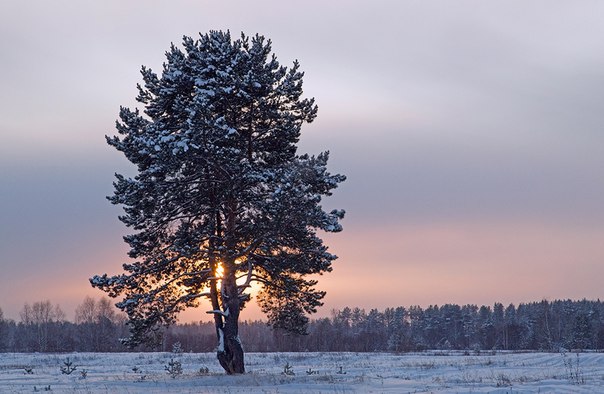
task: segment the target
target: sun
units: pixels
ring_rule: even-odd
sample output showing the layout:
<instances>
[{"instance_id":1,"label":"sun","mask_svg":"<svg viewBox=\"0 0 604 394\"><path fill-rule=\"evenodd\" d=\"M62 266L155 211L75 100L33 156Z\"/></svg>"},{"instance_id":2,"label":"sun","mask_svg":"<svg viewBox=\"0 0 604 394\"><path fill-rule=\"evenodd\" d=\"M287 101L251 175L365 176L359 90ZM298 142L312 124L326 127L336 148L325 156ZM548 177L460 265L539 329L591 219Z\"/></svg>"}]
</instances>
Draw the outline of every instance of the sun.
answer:
<instances>
[{"instance_id":1,"label":"sun","mask_svg":"<svg viewBox=\"0 0 604 394\"><path fill-rule=\"evenodd\" d=\"M224 268L221 262L219 260L216 264L214 275L217 278L222 278L224 274Z\"/></svg>"},{"instance_id":2,"label":"sun","mask_svg":"<svg viewBox=\"0 0 604 394\"><path fill-rule=\"evenodd\" d=\"M222 261L216 260L215 268L212 277L207 279L215 279L219 288L222 284L222 280L224 279L225 270ZM244 290L242 287L242 291L249 294L253 297L257 295L260 290L262 289L262 285L256 281L251 281L248 286ZM246 281L246 275L242 275L236 278L236 284L240 286L244 285ZM188 293L191 289L190 287L180 283L179 288L182 293ZM199 291L209 291L209 282L204 285L204 287ZM238 259L237 263L242 263Z\"/></svg>"}]
</instances>

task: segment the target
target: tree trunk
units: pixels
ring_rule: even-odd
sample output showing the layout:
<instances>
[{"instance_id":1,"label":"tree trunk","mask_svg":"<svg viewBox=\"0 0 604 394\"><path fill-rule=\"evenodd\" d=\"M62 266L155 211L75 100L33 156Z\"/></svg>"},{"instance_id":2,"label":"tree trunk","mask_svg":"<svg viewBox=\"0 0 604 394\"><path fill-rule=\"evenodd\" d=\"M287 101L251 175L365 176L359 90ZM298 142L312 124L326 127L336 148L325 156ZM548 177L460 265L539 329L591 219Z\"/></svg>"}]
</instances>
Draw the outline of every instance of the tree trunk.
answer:
<instances>
[{"instance_id":1,"label":"tree trunk","mask_svg":"<svg viewBox=\"0 0 604 394\"><path fill-rule=\"evenodd\" d=\"M223 326L218 333L219 339L217 357L221 365L228 374L240 374L245 373L244 360L244 352L238 334L238 322L241 305L241 301L236 281L236 264L233 257L226 257L222 260L223 274L220 291L221 293ZM230 197L227 203L225 226L224 230L226 247L227 251L234 251L236 245L235 238L237 203L236 198Z\"/></svg>"},{"instance_id":2,"label":"tree trunk","mask_svg":"<svg viewBox=\"0 0 604 394\"><path fill-rule=\"evenodd\" d=\"M233 334L233 324L236 328L237 322L232 318L226 318L221 339L220 338L217 356L220 364L226 372L228 374L241 374L245 373L244 358L244 352L238 336L239 335Z\"/></svg>"},{"instance_id":3,"label":"tree trunk","mask_svg":"<svg viewBox=\"0 0 604 394\"><path fill-rule=\"evenodd\" d=\"M244 352L238 334L238 321L240 310L240 300L234 275L226 272L222 282L223 301L223 316L224 322L223 326L219 331L219 341L217 355L219 362L227 374L241 374L245 373L244 358Z\"/></svg>"}]
</instances>

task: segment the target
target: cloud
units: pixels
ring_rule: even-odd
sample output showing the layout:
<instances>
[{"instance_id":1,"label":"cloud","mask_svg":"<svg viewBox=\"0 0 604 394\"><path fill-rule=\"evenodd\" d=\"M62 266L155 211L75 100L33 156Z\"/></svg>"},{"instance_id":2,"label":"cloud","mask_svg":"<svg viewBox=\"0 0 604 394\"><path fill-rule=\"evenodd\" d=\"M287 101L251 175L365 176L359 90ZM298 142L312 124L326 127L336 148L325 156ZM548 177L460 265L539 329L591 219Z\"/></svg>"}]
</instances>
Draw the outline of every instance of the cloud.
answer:
<instances>
[{"instance_id":1,"label":"cloud","mask_svg":"<svg viewBox=\"0 0 604 394\"><path fill-rule=\"evenodd\" d=\"M602 255L595 239L602 233L604 190L604 142L602 122L604 46L601 2L490 2L308 1L297 6L269 0L251 3L204 3L183 0L170 2L148 1L63 1L5 2L0 5L0 50L3 55L0 103L1 134L0 155L0 259L6 278L26 277L37 284L55 283L46 298L62 286L80 286L92 274L118 271L123 253L121 237L126 231L117 221L118 210L103 199L111 190L112 173L132 171L121 157L104 144L104 134L112 134L119 105L133 106L141 63L159 71L170 42L180 43L181 36L214 29L230 29L233 34L260 32L273 40L274 51L285 66L298 58L306 74L304 91L319 102L319 118L304 129L300 150L314 153L330 149L332 171L345 173L349 178L324 206L348 209L344 232L328 240L342 257L325 283L337 304L351 296L340 284L359 275L373 255L381 257L370 264L394 271L417 286L397 286L382 275L369 278L376 287L401 289L391 295L400 304L441 299L501 298L510 290L492 291L497 279L518 283L513 293L526 297L595 295L592 278L598 277L597 259ZM547 288L501 270L497 278L486 267L501 267L507 265L531 272L530 278L547 269ZM22 295L15 286L9 295L15 311ZM72 302L64 294L51 301ZM510 240L507 251L496 240ZM430 272L439 272L437 280L430 282ZM363 304L363 298L348 298L353 303ZM8 290L6 280L0 280L0 288ZM376 293L372 303L378 306L380 294ZM530 245L537 245L531 253L524 254ZM488 256L491 264L479 265ZM3 289L2 300L10 300Z\"/></svg>"}]
</instances>

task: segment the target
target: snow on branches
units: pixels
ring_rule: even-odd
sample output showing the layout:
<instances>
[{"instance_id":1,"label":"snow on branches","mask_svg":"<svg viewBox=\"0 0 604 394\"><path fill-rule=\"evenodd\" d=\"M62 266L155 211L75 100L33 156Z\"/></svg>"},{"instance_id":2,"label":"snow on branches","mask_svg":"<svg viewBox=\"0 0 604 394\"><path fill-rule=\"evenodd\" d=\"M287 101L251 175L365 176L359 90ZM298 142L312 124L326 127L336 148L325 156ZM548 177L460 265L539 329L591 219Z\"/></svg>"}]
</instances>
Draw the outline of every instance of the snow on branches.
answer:
<instances>
[{"instance_id":1,"label":"snow on branches","mask_svg":"<svg viewBox=\"0 0 604 394\"><path fill-rule=\"evenodd\" d=\"M145 337L140 332L150 330L158 324L169 324L183 308L197 305L200 298L209 298L218 332L224 335L224 353L231 357L220 361L228 372L239 371L233 364L238 345L236 324L240 311L250 297L244 293L254 281L263 288L261 305L273 325L297 331L305 324L304 313L313 313L325 294L314 289L316 282L304 279L306 275L330 271L335 255L328 252L316 231L339 232L344 210L325 212L320 204L346 177L327 172L328 152L313 156L296 154L302 124L315 120L317 107L313 99L302 98L302 74L297 61L289 68L281 65L271 50L271 41L259 35L232 40L229 32L213 31L196 39L183 37L182 49L172 44L160 75L145 67L141 71L143 82L138 88L137 101L143 105L143 111L120 108L117 136L107 137L107 143L122 152L138 171L132 179L116 173L114 194L107 199L124 207L120 220L135 231L123 238L130 247L129 255L134 261L123 266L125 273L117 276L94 276L90 284L124 300L117 305L129 314L133 335L131 344L136 345Z\"/></svg>"}]
</instances>

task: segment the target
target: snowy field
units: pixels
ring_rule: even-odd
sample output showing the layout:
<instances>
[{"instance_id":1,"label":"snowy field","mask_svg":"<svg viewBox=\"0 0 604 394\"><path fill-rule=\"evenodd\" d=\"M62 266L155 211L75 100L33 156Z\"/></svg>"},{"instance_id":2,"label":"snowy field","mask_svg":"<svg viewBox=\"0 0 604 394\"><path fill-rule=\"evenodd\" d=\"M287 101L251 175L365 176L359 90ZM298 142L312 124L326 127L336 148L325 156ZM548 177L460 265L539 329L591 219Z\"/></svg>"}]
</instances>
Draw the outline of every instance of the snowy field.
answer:
<instances>
[{"instance_id":1,"label":"snowy field","mask_svg":"<svg viewBox=\"0 0 604 394\"><path fill-rule=\"evenodd\" d=\"M18 354L12 353L0 353L0 393L20 393L43 392L68 393L344 393L352 392L371 393L604 393L604 353L530 353L464 354L460 352L429 352L418 354L350 353L251 353L246 355L247 374L239 376L227 376L223 374L213 354L129 353ZM182 373L172 378L165 368L172 359L181 363ZM65 374L60 371L68 357L76 368L71 374Z\"/></svg>"}]
</instances>

